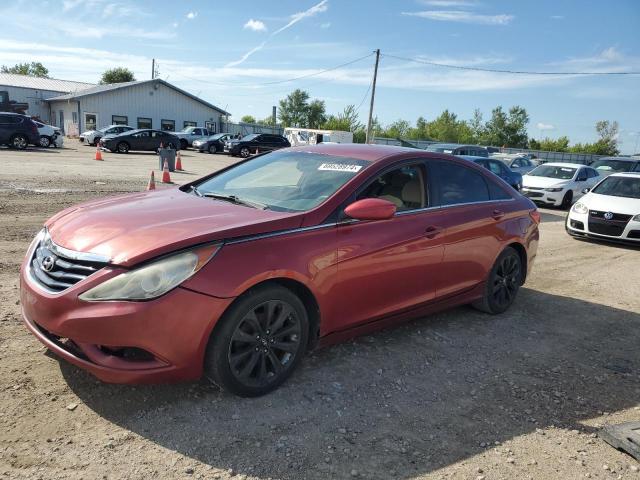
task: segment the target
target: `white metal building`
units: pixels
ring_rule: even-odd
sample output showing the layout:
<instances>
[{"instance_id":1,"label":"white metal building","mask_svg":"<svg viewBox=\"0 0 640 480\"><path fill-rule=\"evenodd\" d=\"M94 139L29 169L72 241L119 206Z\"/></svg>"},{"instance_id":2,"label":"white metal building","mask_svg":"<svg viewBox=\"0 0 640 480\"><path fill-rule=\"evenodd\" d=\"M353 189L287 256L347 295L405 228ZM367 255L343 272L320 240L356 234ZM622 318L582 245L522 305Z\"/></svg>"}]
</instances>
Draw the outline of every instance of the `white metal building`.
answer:
<instances>
[{"instance_id":1,"label":"white metal building","mask_svg":"<svg viewBox=\"0 0 640 480\"><path fill-rule=\"evenodd\" d=\"M76 135L80 132L113 124L125 124L137 128L153 128L174 131L178 131L187 126L200 126L216 132L220 131L224 119L229 113L163 80L158 79L103 85L99 85L10 74L0 74L0 91L7 90L11 100L30 103L27 114L39 117L42 121L62 128L66 135Z\"/></svg>"}]
</instances>

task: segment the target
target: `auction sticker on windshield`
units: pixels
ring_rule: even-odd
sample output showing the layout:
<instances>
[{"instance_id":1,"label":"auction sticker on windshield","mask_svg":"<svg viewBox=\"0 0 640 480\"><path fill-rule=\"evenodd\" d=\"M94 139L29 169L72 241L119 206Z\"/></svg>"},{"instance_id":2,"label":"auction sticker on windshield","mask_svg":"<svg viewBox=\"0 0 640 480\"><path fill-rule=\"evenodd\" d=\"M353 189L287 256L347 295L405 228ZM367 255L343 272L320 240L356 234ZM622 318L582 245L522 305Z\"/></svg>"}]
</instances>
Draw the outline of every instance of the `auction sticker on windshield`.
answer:
<instances>
[{"instance_id":1,"label":"auction sticker on windshield","mask_svg":"<svg viewBox=\"0 0 640 480\"><path fill-rule=\"evenodd\" d=\"M359 165L348 164L330 163L322 163L318 168L319 171L330 171L349 172L356 173L363 168Z\"/></svg>"}]
</instances>

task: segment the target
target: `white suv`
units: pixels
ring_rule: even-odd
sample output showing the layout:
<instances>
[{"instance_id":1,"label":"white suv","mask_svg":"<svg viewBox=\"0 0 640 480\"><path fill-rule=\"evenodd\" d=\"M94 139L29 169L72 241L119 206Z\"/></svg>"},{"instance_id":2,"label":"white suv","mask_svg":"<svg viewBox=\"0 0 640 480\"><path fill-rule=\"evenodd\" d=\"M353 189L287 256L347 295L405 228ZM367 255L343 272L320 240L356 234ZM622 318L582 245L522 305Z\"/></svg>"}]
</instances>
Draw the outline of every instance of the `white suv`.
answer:
<instances>
[{"instance_id":1,"label":"white suv","mask_svg":"<svg viewBox=\"0 0 640 480\"><path fill-rule=\"evenodd\" d=\"M580 164L564 163L547 163L537 167L523 176L521 193L537 203L565 208L569 208L573 202L582 196L584 188L592 188L601 178L595 169Z\"/></svg>"}]
</instances>

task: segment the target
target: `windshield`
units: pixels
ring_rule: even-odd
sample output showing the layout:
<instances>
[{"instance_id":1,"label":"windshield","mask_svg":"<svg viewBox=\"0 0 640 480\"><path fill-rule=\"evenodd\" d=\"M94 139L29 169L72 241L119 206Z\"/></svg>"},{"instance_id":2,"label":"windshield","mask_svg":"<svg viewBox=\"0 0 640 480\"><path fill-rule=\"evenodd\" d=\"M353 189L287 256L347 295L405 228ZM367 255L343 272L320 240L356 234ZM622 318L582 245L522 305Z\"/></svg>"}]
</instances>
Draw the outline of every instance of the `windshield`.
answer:
<instances>
[{"instance_id":1,"label":"windshield","mask_svg":"<svg viewBox=\"0 0 640 480\"><path fill-rule=\"evenodd\" d=\"M559 179L568 180L572 179L576 171L576 168L557 166L547 165L543 165L537 167L527 174L530 176L545 177Z\"/></svg>"},{"instance_id":2,"label":"windshield","mask_svg":"<svg viewBox=\"0 0 640 480\"><path fill-rule=\"evenodd\" d=\"M429 146L426 150L431 152L446 153L450 153L453 151L453 147L447 146Z\"/></svg>"},{"instance_id":3,"label":"windshield","mask_svg":"<svg viewBox=\"0 0 640 480\"><path fill-rule=\"evenodd\" d=\"M625 172L631 171L635 163L631 161L613 160L600 160L595 162L591 166L596 169L602 171Z\"/></svg>"},{"instance_id":4,"label":"windshield","mask_svg":"<svg viewBox=\"0 0 640 480\"><path fill-rule=\"evenodd\" d=\"M227 134L221 133L213 135L209 137L208 136L208 140L217 140L221 138Z\"/></svg>"},{"instance_id":5,"label":"windshield","mask_svg":"<svg viewBox=\"0 0 640 480\"><path fill-rule=\"evenodd\" d=\"M196 127L191 126L183 128L180 132L183 133L191 133Z\"/></svg>"},{"instance_id":6,"label":"windshield","mask_svg":"<svg viewBox=\"0 0 640 480\"><path fill-rule=\"evenodd\" d=\"M369 162L350 158L316 154L307 152L276 151L239 164L197 185L198 194L204 195L233 196L244 202L264 205L267 209L286 212L297 212L309 210L319 205L331 196L341 187L369 164Z\"/></svg>"},{"instance_id":7,"label":"windshield","mask_svg":"<svg viewBox=\"0 0 640 480\"><path fill-rule=\"evenodd\" d=\"M635 178L633 177L621 177L609 176L595 187L592 192L597 194L629 198L640 199L640 177Z\"/></svg>"}]
</instances>

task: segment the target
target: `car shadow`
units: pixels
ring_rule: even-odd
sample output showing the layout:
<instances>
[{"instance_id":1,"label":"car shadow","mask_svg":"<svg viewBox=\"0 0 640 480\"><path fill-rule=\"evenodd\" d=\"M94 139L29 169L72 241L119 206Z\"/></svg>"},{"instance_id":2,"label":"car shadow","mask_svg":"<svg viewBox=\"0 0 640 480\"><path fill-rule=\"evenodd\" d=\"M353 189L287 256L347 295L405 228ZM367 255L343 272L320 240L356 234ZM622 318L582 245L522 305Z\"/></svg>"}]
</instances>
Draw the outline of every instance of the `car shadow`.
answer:
<instances>
[{"instance_id":1,"label":"car shadow","mask_svg":"<svg viewBox=\"0 0 640 480\"><path fill-rule=\"evenodd\" d=\"M226 394L203 382L191 384L134 387L103 384L63 361L59 365L68 384L86 405L104 418L155 443L213 467L261 478L346 478L353 469L368 478L412 478L482 453L487 447L545 427L584 428L580 422L606 412L614 412L637 404L640 351L637 344L640 315L629 311L523 288L514 306L505 315L489 316L464 306L313 353L289 382L271 394L257 399L243 399Z\"/></svg>"}]
</instances>

